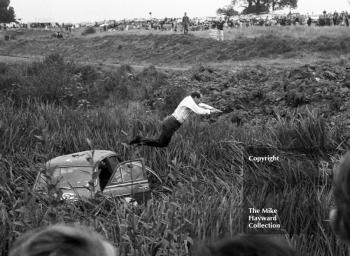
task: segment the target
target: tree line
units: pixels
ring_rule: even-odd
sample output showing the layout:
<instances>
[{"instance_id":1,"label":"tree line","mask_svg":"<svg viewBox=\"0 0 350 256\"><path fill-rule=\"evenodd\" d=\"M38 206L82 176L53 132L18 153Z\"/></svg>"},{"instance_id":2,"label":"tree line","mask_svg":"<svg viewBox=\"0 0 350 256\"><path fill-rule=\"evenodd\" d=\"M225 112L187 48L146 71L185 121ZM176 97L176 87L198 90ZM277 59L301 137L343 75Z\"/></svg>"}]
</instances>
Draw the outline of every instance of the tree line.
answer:
<instances>
[{"instance_id":1,"label":"tree line","mask_svg":"<svg viewBox=\"0 0 350 256\"><path fill-rule=\"evenodd\" d=\"M288 7L292 8L296 8L297 6L298 0L232 0L230 5L226 6L227 7L220 8L217 10L217 14L219 14L227 16L233 16L239 14L239 12L235 9L241 7L243 7L242 15L243 14L257 14L266 13L270 11L271 10L273 11L281 9Z\"/></svg>"},{"instance_id":2,"label":"tree line","mask_svg":"<svg viewBox=\"0 0 350 256\"><path fill-rule=\"evenodd\" d=\"M14 22L15 20L15 12L13 7L9 6L10 4L10 0L0 0L0 23L7 23Z\"/></svg>"}]
</instances>

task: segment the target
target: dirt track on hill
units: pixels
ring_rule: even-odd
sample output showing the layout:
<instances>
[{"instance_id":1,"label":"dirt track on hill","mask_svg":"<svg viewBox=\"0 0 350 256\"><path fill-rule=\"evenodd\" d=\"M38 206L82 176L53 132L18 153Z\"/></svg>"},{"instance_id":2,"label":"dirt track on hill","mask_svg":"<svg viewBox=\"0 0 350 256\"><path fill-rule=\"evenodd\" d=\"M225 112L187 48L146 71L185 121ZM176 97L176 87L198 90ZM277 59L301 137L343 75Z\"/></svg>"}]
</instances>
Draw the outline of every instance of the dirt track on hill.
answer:
<instances>
[{"instance_id":1,"label":"dirt track on hill","mask_svg":"<svg viewBox=\"0 0 350 256\"><path fill-rule=\"evenodd\" d=\"M317 65L326 61L321 61L316 58L304 57L306 58L300 58L289 59L279 58L272 59L266 58L258 58L253 60L234 61L230 61L218 63L216 62L210 63L206 63L205 66L227 71L237 72L240 71L258 66L274 68L296 68L303 65ZM46 56L32 56L10 55L0 55L0 62L9 63L30 63L34 61L39 61L43 60ZM96 62L88 61L78 61L77 63L84 65L90 65L101 68L105 70L112 70L119 67L125 63L113 63L109 61L100 61ZM192 69L198 67L198 65L195 64L191 65L153 65L157 70L164 71L184 71ZM152 63L144 63L143 65L139 65L131 64L129 65L136 71L141 71L145 68L149 67ZM338 58L330 58L327 62L336 65L340 62ZM350 54L341 56L344 59L350 59Z\"/></svg>"},{"instance_id":2,"label":"dirt track on hill","mask_svg":"<svg viewBox=\"0 0 350 256\"><path fill-rule=\"evenodd\" d=\"M36 61L41 61L46 57L42 56L18 56L4 55L0 55L0 64L1 62L8 63L30 63ZM121 66L123 64L117 64L105 62L84 62L80 61L79 64L86 65L101 66L102 68L109 69L113 69ZM164 66L155 66L156 69L160 70L164 70L183 71L187 70L191 67L184 67ZM142 70L149 65L131 65L132 68L138 71Z\"/></svg>"},{"instance_id":3,"label":"dirt track on hill","mask_svg":"<svg viewBox=\"0 0 350 256\"><path fill-rule=\"evenodd\" d=\"M39 61L43 59L40 57L33 57L19 56L1 55L0 58L0 62L9 63L19 63L28 62Z\"/></svg>"}]
</instances>

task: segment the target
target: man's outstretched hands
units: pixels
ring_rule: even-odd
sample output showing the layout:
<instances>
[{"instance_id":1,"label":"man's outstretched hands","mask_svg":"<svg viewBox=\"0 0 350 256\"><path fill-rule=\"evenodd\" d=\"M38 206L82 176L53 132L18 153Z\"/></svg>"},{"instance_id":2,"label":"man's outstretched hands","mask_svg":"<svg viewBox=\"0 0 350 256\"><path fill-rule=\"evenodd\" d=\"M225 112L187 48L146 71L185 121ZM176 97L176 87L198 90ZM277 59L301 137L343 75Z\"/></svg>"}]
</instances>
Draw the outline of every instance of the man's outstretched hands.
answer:
<instances>
[{"instance_id":1,"label":"man's outstretched hands","mask_svg":"<svg viewBox=\"0 0 350 256\"><path fill-rule=\"evenodd\" d=\"M198 105L203 108L210 110L210 114L215 113L222 113L222 111L215 108L204 103L199 103Z\"/></svg>"},{"instance_id":2,"label":"man's outstretched hands","mask_svg":"<svg viewBox=\"0 0 350 256\"><path fill-rule=\"evenodd\" d=\"M215 109L210 109L210 114L215 113L222 113L222 111L214 108Z\"/></svg>"}]
</instances>

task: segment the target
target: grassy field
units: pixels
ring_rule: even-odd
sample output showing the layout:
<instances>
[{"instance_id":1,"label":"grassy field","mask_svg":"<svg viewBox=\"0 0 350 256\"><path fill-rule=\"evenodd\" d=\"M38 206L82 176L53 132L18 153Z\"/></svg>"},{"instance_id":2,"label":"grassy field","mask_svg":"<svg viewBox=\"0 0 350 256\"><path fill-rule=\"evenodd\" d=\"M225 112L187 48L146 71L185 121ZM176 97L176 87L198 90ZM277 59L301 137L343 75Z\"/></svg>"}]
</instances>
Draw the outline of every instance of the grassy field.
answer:
<instances>
[{"instance_id":1,"label":"grassy field","mask_svg":"<svg viewBox=\"0 0 350 256\"><path fill-rule=\"evenodd\" d=\"M33 228L59 222L85 224L98 231L120 249L122 255L152 255L158 247L157 255L193 255L199 245L246 231L243 209L248 198L254 207L276 207L285 230L282 234L301 255L346 255L345 246L333 234L327 221L329 209L333 206L332 187L332 168L347 149L348 128L344 122L348 113L338 110L347 102L330 100L340 91L340 81L344 81L347 60L334 69L324 65L299 69L273 70L257 67L232 74L202 66L188 72L163 73L151 66L137 72L127 65L108 71L74 62L66 62L64 58L70 51L60 54L50 55L41 62L8 65L3 62L0 66L0 141L0 219L0 252L5 256L17 236ZM153 198L147 205L133 207L117 199L97 198L70 205L51 196L33 195L31 189L40 164L58 155L91 149L86 139L92 140L92 149L107 149L116 151L122 159L143 157L148 165L160 175L162 183L151 177ZM174 136L169 147L162 149L128 147L125 143L136 134L155 136L159 130L160 120L174 108L182 96L194 89L202 89L209 103L225 109L225 115L210 118L196 117L187 122ZM271 164L249 164L246 158L253 149L258 155L266 150L284 157L282 162ZM24 44L24 46L13 50L29 55L44 39L30 41L0 43L0 51ZM268 97L283 90L282 78L286 80L288 90L296 92L286 98L283 108ZM317 88L324 90L322 98L315 100L315 105L299 106L299 93L317 95ZM113 37L96 38L93 40L68 38L62 45L77 45L83 40L87 44L108 44ZM138 44L144 39L168 43L170 38L181 40L182 36L140 35ZM195 45L200 39L191 36L187 39L190 45ZM123 34L125 42L139 36ZM94 51L93 55L107 58L104 52ZM343 40L343 29L338 29L338 39ZM209 39L206 43L214 47L218 42ZM47 39L47 44L58 44L54 39ZM298 35L296 27L290 29L292 35ZM321 35L325 31L310 27ZM277 108L268 111L268 103ZM258 87L265 83L274 87ZM341 117L331 118L338 111ZM133 55L132 50L123 56ZM229 90L235 94L223 94ZM326 109L316 108L324 104ZM322 80L317 85L315 78ZM82 50L80 58L85 58ZM330 93L326 87L333 88Z\"/></svg>"}]
</instances>

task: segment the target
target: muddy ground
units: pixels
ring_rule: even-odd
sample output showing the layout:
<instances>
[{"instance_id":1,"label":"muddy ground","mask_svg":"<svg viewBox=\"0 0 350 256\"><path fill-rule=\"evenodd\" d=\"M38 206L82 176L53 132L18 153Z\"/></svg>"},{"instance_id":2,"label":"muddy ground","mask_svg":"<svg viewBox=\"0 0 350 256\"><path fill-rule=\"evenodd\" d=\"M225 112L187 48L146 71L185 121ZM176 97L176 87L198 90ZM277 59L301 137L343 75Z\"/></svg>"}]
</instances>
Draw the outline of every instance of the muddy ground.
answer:
<instances>
[{"instance_id":1,"label":"muddy ground","mask_svg":"<svg viewBox=\"0 0 350 256\"><path fill-rule=\"evenodd\" d=\"M278 115L283 117L291 113L303 113L307 111L316 111L332 122L336 121L343 120L345 124L350 125L349 99L350 93L350 67L338 64L318 63L320 64L305 65L288 68L278 68L264 67L259 65L235 72L225 71L204 66L200 66L185 72L174 74L170 77L169 86L187 86L187 88L196 88L202 91L209 102L222 110L226 114L220 117L240 125L244 123L259 122L264 122Z\"/></svg>"}]
</instances>

